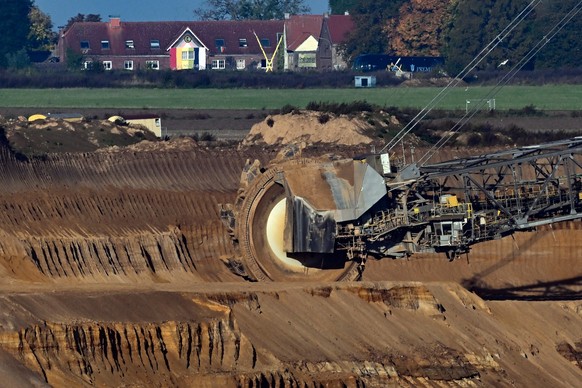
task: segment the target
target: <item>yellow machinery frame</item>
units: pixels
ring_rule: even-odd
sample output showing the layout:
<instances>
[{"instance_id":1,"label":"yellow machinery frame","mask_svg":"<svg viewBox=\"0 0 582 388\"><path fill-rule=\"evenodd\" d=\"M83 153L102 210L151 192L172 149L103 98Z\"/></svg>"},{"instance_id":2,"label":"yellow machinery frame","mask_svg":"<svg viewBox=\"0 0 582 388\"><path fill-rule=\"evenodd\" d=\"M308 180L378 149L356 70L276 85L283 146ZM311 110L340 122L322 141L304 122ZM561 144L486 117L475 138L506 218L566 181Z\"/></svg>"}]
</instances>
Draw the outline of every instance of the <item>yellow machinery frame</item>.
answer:
<instances>
[{"instance_id":1,"label":"yellow machinery frame","mask_svg":"<svg viewBox=\"0 0 582 388\"><path fill-rule=\"evenodd\" d=\"M283 39L283 36L280 37L275 50L272 55L271 58L268 57L259 38L256 33L257 32L253 32L255 36L266 61L266 72L272 72L273 70L273 61L276 56L277 53L281 43Z\"/></svg>"}]
</instances>

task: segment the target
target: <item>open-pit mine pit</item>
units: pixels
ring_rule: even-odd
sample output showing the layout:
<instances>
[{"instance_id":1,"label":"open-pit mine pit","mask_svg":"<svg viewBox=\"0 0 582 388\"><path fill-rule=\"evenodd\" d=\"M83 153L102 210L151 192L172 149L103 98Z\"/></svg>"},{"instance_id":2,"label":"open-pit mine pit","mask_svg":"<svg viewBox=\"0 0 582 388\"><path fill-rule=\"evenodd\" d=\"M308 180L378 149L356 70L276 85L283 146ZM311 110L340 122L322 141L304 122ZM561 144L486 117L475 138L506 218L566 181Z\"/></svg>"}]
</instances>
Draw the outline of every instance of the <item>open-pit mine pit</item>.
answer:
<instances>
[{"instance_id":1,"label":"open-pit mine pit","mask_svg":"<svg viewBox=\"0 0 582 388\"><path fill-rule=\"evenodd\" d=\"M325 276L294 281L253 281L231 232L220 217L220 206L240 200L241 171L256 159L266 165L279 154L269 145L255 143L242 146L200 144L186 137L163 142L147 141L124 147L102 147L90 152L49 152L29 158L16 151L5 135L0 150L0 385L10 387L51 386L230 387L542 386L547 387L575 387L582 382L582 233L580 221L560 222L474 245L470 251L450 262L443 253L419 253L405 258L368 259L360 281L336 282ZM302 144L302 157L329 152L350 157L370 146ZM460 151L447 148L440 157L452 160Z\"/></svg>"}]
</instances>

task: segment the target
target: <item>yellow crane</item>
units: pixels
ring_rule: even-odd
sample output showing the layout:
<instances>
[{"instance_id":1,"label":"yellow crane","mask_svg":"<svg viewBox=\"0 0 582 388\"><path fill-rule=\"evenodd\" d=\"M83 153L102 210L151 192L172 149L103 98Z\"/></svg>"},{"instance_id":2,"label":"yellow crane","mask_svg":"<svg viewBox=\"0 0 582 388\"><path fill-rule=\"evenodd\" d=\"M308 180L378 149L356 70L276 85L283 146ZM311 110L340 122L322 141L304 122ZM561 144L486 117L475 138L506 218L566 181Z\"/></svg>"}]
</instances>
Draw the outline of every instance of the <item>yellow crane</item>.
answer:
<instances>
[{"instance_id":1,"label":"yellow crane","mask_svg":"<svg viewBox=\"0 0 582 388\"><path fill-rule=\"evenodd\" d=\"M260 48L265 58L266 62L266 67L265 65L266 72L272 72L273 70L273 61L276 56L277 53L283 38L283 36L280 37L276 46L275 50L270 58L268 56L264 49L262 44L259 38L256 33L257 32L253 32L256 38Z\"/></svg>"}]
</instances>

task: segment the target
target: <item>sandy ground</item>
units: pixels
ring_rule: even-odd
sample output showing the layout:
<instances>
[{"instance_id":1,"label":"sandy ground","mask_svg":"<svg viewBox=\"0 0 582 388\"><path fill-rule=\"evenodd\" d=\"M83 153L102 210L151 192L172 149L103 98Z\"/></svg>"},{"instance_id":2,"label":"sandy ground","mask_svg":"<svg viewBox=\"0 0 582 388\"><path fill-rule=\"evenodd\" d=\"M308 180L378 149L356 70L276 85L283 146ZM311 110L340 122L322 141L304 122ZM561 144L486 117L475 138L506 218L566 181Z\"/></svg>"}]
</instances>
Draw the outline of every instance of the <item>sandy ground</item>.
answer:
<instances>
[{"instance_id":1,"label":"sandy ground","mask_svg":"<svg viewBox=\"0 0 582 388\"><path fill-rule=\"evenodd\" d=\"M170 136L201 134L205 132L211 133L220 139L229 140L242 140L251 130L254 125L262 122L271 112L264 110L181 110L172 109L162 110L126 109L86 109L71 111L64 109L58 109L50 113L80 113L86 117L97 120L106 119L114 115L158 114L162 119L162 126L165 132ZM532 131L577 131L582 130L580 117L573 117L569 112L549 112L547 116L529 117L525 116L503 117L475 117L472 122L477 123L486 122L498 127L509 127L513 125ZM46 114L52 110L48 108L0 108L0 116L7 118L15 118L19 116L29 117L31 115L39 113Z\"/></svg>"},{"instance_id":2,"label":"sandy ground","mask_svg":"<svg viewBox=\"0 0 582 388\"><path fill-rule=\"evenodd\" d=\"M125 116L123 115L155 114L160 116L164 135L173 136L209 133L223 140L241 140L250 130L253 125L262 121L271 112L264 110L165 110L123 109L83 109L72 112L64 109L56 110L37 108L0 108L0 116L11 118L22 116L27 117L39 113L45 114L49 112L54 113L79 113L85 117L96 120L104 120L114 115Z\"/></svg>"},{"instance_id":3,"label":"sandy ground","mask_svg":"<svg viewBox=\"0 0 582 388\"><path fill-rule=\"evenodd\" d=\"M0 370L8 386L113 386L264 387L317 386L340 387L432 386L577 386L582 379L582 227L578 221L479 245L469 255L451 263L441 255L414 256L408 260L369 261L362 283L251 283L231 272L226 264L239 255L218 215L219 204L235 200L243 167L248 159L268 162L277 152L267 147L211 147L185 138L166 142L145 142L125 147L102 148L96 152L50 153L41 158L18 160L6 144L0 146ZM351 153L355 150L318 145L311 152Z\"/></svg>"}]
</instances>

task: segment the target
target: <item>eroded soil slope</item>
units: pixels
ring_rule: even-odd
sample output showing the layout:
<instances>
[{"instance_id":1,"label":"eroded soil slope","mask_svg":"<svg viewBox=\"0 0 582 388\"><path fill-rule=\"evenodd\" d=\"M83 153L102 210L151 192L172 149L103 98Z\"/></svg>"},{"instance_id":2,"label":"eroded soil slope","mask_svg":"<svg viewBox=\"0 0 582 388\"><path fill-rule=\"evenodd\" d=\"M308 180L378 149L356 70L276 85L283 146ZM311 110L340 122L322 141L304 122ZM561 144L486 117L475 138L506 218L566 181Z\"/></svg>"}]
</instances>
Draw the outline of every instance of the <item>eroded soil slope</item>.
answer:
<instances>
[{"instance_id":1,"label":"eroded soil slope","mask_svg":"<svg viewBox=\"0 0 582 388\"><path fill-rule=\"evenodd\" d=\"M0 150L0 372L9 386L244 386L332 386L367 387L435 385L446 386L576 386L582 379L581 357L582 347L581 249L579 222L479 245L468 257L450 263L440 255L413 256L409 261L369 261L363 282L343 284L254 284L235 274L229 266L238 254L218 216L218 205L236 199L242 169L248 159L267 163L279 151L268 147L207 147L185 138L167 142L144 142L128 147L111 147L92 152L49 153L40 158L18 159L5 144ZM326 147L325 151L346 155L355 149ZM304 152L322 151L321 144Z\"/></svg>"},{"instance_id":2,"label":"eroded soil slope","mask_svg":"<svg viewBox=\"0 0 582 388\"><path fill-rule=\"evenodd\" d=\"M26 384L118 386L196 386L284 387L291 386L383 387L388 386L576 386L580 379L580 305L574 302L503 302L487 303L458 285L451 283L380 283L309 285L273 284L269 285L210 287L193 286L190 291L153 291L144 289L131 292L91 291L5 294L0 300L2 310L11 312L1 320L0 355L18 366L7 371L17 383Z\"/></svg>"},{"instance_id":3,"label":"eroded soil slope","mask_svg":"<svg viewBox=\"0 0 582 388\"><path fill-rule=\"evenodd\" d=\"M2 149L0 212L3 239L0 243L0 251L7 260L6 271L16 278L52 281L86 278L95 281L123 277L135 281L167 279L168 274L188 276L193 280L230 278L229 274L204 268L223 265L217 258L233 255L233 250L217 215L218 203L230 200L238 186L240 170L246 157L235 151L217 151L213 154L197 146L192 140L183 139L175 142L159 143L152 151L147 144L123 149L112 149L93 153L51 154L40 160L18 161L6 149ZM29 272L30 263L36 270Z\"/></svg>"}]
</instances>

